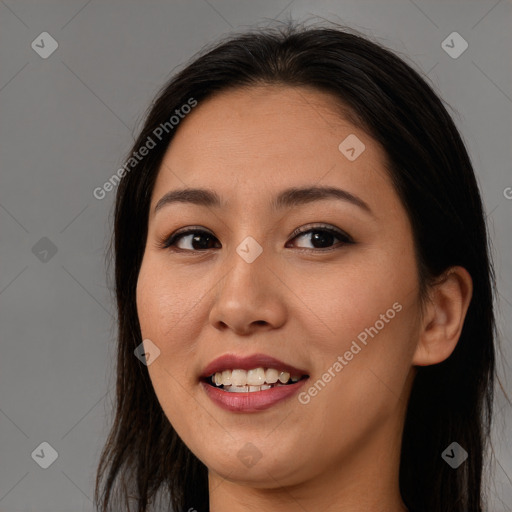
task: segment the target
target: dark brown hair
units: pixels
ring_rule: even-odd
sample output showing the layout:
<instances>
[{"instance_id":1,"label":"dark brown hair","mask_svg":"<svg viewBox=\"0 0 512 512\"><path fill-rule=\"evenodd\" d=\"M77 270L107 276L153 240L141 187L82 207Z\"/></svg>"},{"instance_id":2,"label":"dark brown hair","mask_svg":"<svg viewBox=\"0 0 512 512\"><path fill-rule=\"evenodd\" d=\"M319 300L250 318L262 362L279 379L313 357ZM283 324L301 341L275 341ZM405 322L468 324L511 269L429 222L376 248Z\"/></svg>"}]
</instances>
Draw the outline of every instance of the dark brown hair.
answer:
<instances>
[{"instance_id":1,"label":"dark brown hair","mask_svg":"<svg viewBox=\"0 0 512 512\"><path fill-rule=\"evenodd\" d=\"M220 91L259 84L311 87L334 94L350 112L351 120L383 146L388 158L390 176L411 219L422 291L449 266L460 265L467 269L473 280L473 293L459 342L451 356L440 364L418 368L409 401L402 442L399 489L406 505L415 512L479 512L483 510L481 481L485 449L490 432L495 366L494 276L481 198L467 151L453 121L436 93L415 70L392 52L362 36L340 27L303 27L290 23L275 28L257 29L227 38L202 52L166 84L151 107L132 151L137 151L169 116L192 98L200 102ZM163 134L162 140L122 178L117 192L114 235L115 267L115 288L118 312L117 395L115 418L98 467L95 498L97 510L148 510L148 501L164 492L176 512L186 511L190 506L199 512L208 511L207 469L177 436L161 408L145 366L133 354L142 341L136 306L136 285L145 247L150 199L162 158L178 127ZM455 440L471 455L456 471L441 458L442 451Z\"/></svg>"}]
</instances>

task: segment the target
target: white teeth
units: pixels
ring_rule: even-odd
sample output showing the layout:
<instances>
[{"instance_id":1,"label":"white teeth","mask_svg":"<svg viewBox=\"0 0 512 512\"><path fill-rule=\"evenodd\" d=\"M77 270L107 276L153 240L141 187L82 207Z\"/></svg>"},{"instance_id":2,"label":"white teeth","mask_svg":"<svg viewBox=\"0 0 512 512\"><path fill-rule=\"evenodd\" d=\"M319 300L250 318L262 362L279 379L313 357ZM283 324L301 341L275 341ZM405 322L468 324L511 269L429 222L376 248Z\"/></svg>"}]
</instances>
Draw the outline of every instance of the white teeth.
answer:
<instances>
[{"instance_id":1,"label":"white teeth","mask_svg":"<svg viewBox=\"0 0 512 512\"><path fill-rule=\"evenodd\" d=\"M227 391L232 392L247 392L249 391L249 387L247 386L236 386L232 385L224 389Z\"/></svg>"},{"instance_id":2,"label":"white teeth","mask_svg":"<svg viewBox=\"0 0 512 512\"><path fill-rule=\"evenodd\" d=\"M226 385L230 385L232 384L231 380L231 376L232 374L231 370L226 370L222 372L222 377L221 384Z\"/></svg>"},{"instance_id":3,"label":"white teeth","mask_svg":"<svg viewBox=\"0 0 512 512\"><path fill-rule=\"evenodd\" d=\"M212 382L217 386L223 386L226 391L229 386L242 390L243 387L263 389L268 389L270 388L261 386L286 384L291 380L292 383L299 381L302 376L296 375L291 376L289 372L285 371L280 371L273 368L264 369L263 366L247 371L241 369L227 370L220 372L216 372L212 377Z\"/></svg>"},{"instance_id":4,"label":"white teeth","mask_svg":"<svg viewBox=\"0 0 512 512\"><path fill-rule=\"evenodd\" d=\"M246 393L262 391L275 387L285 386L286 385L279 382L275 384L264 384L260 386L236 386L232 385L224 387L223 390L228 392L241 393Z\"/></svg>"},{"instance_id":5,"label":"white teeth","mask_svg":"<svg viewBox=\"0 0 512 512\"><path fill-rule=\"evenodd\" d=\"M232 385L239 386L245 386L247 383L247 372L244 370L238 369L236 369L232 371L231 379Z\"/></svg>"},{"instance_id":6,"label":"white teeth","mask_svg":"<svg viewBox=\"0 0 512 512\"><path fill-rule=\"evenodd\" d=\"M247 372L247 384L253 386L259 386L265 383L265 370L261 367L256 369L252 369Z\"/></svg>"},{"instance_id":7,"label":"white teeth","mask_svg":"<svg viewBox=\"0 0 512 512\"><path fill-rule=\"evenodd\" d=\"M279 373L277 369L271 368L270 368L266 370L266 374L265 381L268 384L272 384L277 382Z\"/></svg>"},{"instance_id":8,"label":"white teeth","mask_svg":"<svg viewBox=\"0 0 512 512\"><path fill-rule=\"evenodd\" d=\"M285 384L290 378L290 373L288 372L280 372L279 376L278 378L281 383Z\"/></svg>"}]
</instances>

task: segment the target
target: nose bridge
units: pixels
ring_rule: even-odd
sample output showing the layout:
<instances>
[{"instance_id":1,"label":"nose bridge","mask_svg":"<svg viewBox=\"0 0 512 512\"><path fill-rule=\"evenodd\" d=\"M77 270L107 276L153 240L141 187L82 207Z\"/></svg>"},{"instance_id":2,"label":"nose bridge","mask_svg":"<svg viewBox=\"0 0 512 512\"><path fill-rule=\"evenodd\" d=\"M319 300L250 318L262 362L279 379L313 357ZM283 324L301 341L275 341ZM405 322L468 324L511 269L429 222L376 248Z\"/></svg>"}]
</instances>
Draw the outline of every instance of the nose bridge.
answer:
<instances>
[{"instance_id":1,"label":"nose bridge","mask_svg":"<svg viewBox=\"0 0 512 512\"><path fill-rule=\"evenodd\" d=\"M224 292L234 293L236 295L240 293L248 299L250 298L253 300L263 292L267 279L264 275L269 272L269 251L264 249L263 244L251 236L245 236L240 243L234 245L227 257L227 265L230 270L225 277L223 286Z\"/></svg>"},{"instance_id":2,"label":"nose bridge","mask_svg":"<svg viewBox=\"0 0 512 512\"><path fill-rule=\"evenodd\" d=\"M277 286L271 286L269 280L276 279L270 269L272 257L268 249L254 237L247 235L237 244L232 246L224 262L227 270L218 284L213 305L210 314L211 323L217 326L226 325L240 332L250 331L251 325L271 324L275 327L283 321L285 310Z\"/></svg>"},{"instance_id":3,"label":"nose bridge","mask_svg":"<svg viewBox=\"0 0 512 512\"><path fill-rule=\"evenodd\" d=\"M250 199L253 208L247 206L249 201L248 196L243 193L238 193L237 213L232 214L236 221L233 225L235 226L230 237L229 252L227 256L227 265L232 269L230 273L236 274L231 278L238 279L246 279L251 280L255 274L259 274L266 271L264 270L269 263L269 246L265 239L269 229L267 222L261 214L263 206L258 200ZM252 196L254 196L254 191L252 191ZM241 187L237 187L239 191Z\"/></svg>"}]
</instances>

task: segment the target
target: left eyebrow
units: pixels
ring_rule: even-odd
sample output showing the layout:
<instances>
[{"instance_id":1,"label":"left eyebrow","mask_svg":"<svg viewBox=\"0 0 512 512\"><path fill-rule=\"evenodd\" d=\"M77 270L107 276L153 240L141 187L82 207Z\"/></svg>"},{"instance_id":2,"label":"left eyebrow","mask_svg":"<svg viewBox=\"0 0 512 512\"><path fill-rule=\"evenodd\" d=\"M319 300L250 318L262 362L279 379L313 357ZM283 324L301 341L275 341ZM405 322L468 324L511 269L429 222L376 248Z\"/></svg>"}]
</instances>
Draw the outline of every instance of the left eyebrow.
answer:
<instances>
[{"instance_id":1,"label":"left eyebrow","mask_svg":"<svg viewBox=\"0 0 512 512\"><path fill-rule=\"evenodd\" d=\"M374 215L367 203L355 195L345 190L339 188L326 186L321 187L317 186L299 188L295 187L289 188L282 191L270 203L271 208L275 210L281 210L285 208L289 208L327 199L336 199L345 201L357 206L369 214ZM166 205L178 202L189 203L208 207L221 208L224 204L218 194L211 190L203 188L186 188L171 191L165 194L157 203L154 210L155 213Z\"/></svg>"},{"instance_id":2,"label":"left eyebrow","mask_svg":"<svg viewBox=\"0 0 512 512\"><path fill-rule=\"evenodd\" d=\"M336 199L349 202L370 214L374 215L368 204L360 198L353 194L345 190L339 188L327 186L321 187L317 186L312 187L298 188L294 187L282 191L271 203L272 208L276 210L280 210L284 208L302 205L321 200L330 199Z\"/></svg>"}]
</instances>

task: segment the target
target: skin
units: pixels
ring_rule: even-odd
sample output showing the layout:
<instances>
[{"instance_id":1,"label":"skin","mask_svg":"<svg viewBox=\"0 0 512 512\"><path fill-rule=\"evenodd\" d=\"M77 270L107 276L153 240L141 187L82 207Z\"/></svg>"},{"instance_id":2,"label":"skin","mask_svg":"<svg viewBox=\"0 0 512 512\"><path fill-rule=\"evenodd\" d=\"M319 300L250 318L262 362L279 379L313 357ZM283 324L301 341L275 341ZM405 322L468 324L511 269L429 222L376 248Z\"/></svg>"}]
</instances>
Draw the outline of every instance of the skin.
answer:
<instances>
[{"instance_id":1,"label":"skin","mask_svg":"<svg viewBox=\"0 0 512 512\"><path fill-rule=\"evenodd\" d=\"M308 88L294 88L272 85L225 91L201 103L182 121L165 156L153 190L146 245L137 288L137 305L143 339L150 339L162 352L147 368L161 407L181 438L209 470L210 510L216 512L279 510L283 512L299 510L405 512L398 485L400 446L406 405L417 366L434 364L447 358L456 346L472 291L471 278L463 268L454 267L432 290L422 311L410 221L385 168L386 154L376 141L341 116L331 95ZM221 354L267 354L307 371L313 384L351 347L358 335L377 321L396 302L403 307L321 391L304 405L295 396L258 413L233 413L220 408L208 398L198 380L206 365ZM268 203L281 189L312 185L335 186L356 195L370 206L372 214L344 200L325 199L274 213ZM221 209L185 203L171 203L154 213L155 204L165 193L183 187L206 187L216 191L226 203ZM311 232L292 238L295 227L316 227L316 222L338 228L350 235L355 243L343 245L337 237L315 246ZM184 236L175 247L164 249L157 244L182 227L200 227L214 236L208 250L192 244L192 236ZM337 147L351 133L365 143L365 151L354 161L349 161ZM235 250L248 235L254 238L264 250L254 262L248 264ZM245 467L237 453L250 441L262 456L252 467Z\"/></svg>"}]
</instances>

